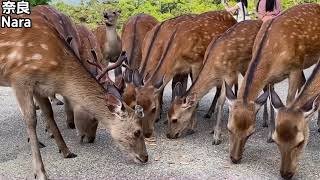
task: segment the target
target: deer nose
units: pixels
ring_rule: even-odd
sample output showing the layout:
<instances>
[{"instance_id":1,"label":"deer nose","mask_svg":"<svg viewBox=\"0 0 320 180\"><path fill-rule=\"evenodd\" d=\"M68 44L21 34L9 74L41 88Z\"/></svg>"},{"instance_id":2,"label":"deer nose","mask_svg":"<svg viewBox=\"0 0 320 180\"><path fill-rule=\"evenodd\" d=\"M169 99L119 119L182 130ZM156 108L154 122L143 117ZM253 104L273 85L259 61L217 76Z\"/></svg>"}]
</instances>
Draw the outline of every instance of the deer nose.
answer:
<instances>
[{"instance_id":1,"label":"deer nose","mask_svg":"<svg viewBox=\"0 0 320 180\"><path fill-rule=\"evenodd\" d=\"M282 178L287 180L292 179L292 178L294 174L295 173L289 172L280 171L281 175Z\"/></svg>"},{"instance_id":2,"label":"deer nose","mask_svg":"<svg viewBox=\"0 0 320 180\"><path fill-rule=\"evenodd\" d=\"M168 137L166 138L173 139L177 139L179 137L179 133L174 134L176 135L172 135L169 133L168 132L166 136Z\"/></svg>"},{"instance_id":3,"label":"deer nose","mask_svg":"<svg viewBox=\"0 0 320 180\"><path fill-rule=\"evenodd\" d=\"M237 159L232 156L230 156L230 158L232 162L232 163L236 164L240 163L241 159L242 158Z\"/></svg>"},{"instance_id":4,"label":"deer nose","mask_svg":"<svg viewBox=\"0 0 320 180\"><path fill-rule=\"evenodd\" d=\"M145 163L148 161L148 155L143 155L142 158L142 162Z\"/></svg>"}]
</instances>

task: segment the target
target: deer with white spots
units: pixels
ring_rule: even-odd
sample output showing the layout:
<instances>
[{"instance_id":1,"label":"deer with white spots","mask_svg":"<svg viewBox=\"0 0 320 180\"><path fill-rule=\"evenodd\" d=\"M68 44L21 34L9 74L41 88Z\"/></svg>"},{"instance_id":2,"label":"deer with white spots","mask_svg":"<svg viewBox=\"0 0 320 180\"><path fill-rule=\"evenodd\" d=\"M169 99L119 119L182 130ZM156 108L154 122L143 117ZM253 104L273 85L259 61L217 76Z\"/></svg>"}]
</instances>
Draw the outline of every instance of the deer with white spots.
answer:
<instances>
[{"instance_id":1,"label":"deer with white spots","mask_svg":"<svg viewBox=\"0 0 320 180\"><path fill-rule=\"evenodd\" d=\"M144 40L147 34L158 22L155 18L149 15L145 14L139 14L132 17L124 24L121 38L122 40L122 49L127 52L128 60L128 70L125 71L125 76L123 78L126 84L125 85L123 96L125 102L129 102L129 107L132 101L134 101L134 97L131 96L134 94L135 88L134 84L132 82L132 69L139 69L142 59L142 48ZM134 107L134 105L131 106Z\"/></svg>"},{"instance_id":2,"label":"deer with white spots","mask_svg":"<svg viewBox=\"0 0 320 180\"><path fill-rule=\"evenodd\" d=\"M142 77L148 76L156 67L159 62L166 43L167 39L169 39L171 34L175 28L177 26L183 22L195 16L193 15L183 15L165 21L158 24L153 29L148 32L142 44L142 60L139 69L135 69L127 68L124 74L124 78L126 82L126 84L130 84L136 88L134 89L126 88L123 95L125 101L130 107L134 107L136 104L136 92L140 87L143 83ZM144 136L147 138L153 137L154 127L154 122L149 121L147 118L143 118L142 124L144 132ZM161 106L162 100L162 92L159 97L159 101L154 101L150 102L150 106L154 107L155 103L159 103L159 106ZM157 112L152 112L155 117L154 118L160 117L160 110ZM149 115L145 115L149 117Z\"/></svg>"},{"instance_id":3,"label":"deer with white spots","mask_svg":"<svg viewBox=\"0 0 320 180\"><path fill-rule=\"evenodd\" d=\"M319 108L320 98L319 99L320 91L320 63L318 62L311 75L301 91L291 104L285 106L277 94L274 89L270 89L270 97L272 104L276 110L277 114L275 122L275 130L272 136L277 145L281 155L281 160L280 173L283 178L287 179L291 179L295 173L297 168L298 160L307 144L308 144L309 132L309 121L314 113ZM318 120L318 126L320 125Z\"/></svg>"},{"instance_id":4,"label":"deer with white spots","mask_svg":"<svg viewBox=\"0 0 320 180\"><path fill-rule=\"evenodd\" d=\"M226 95L228 100L230 112L229 116L228 125L230 140L230 157L233 163L239 163L241 159L247 139L254 133L255 129L256 114L260 108L266 101L268 97L268 91L259 96L260 93L265 86L269 84L273 84L289 78L289 91L286 103L290 104L298 90L302 87L304 80L301 75L302 70L316 63L320 53L320 4L301 4L289 9L276 18L264 23L257 36L254 47L252 59L240 88L237 99L229 86L226 86ZM274 122L270 122L271 130L268 134L270 139L274 128Z\"/></svg>"},{"instance_id":5,"label":"deer with white spots","mask_svg":"<svg viewBox=\"0 0 320 180\"><path fill-rule=\"evenodd\" d=\"M0 54L0 85L12 87L17 100L25 122L30 140L32 156L32 161L35 177L41 179L48 179L41 156L36 131L37 120L35 107L33 101L33 97L36 99L43 113L50 130L53 134L57 144L62 153L65 158L72 158L77 155L71 153L64 141L54 120L51 105L47 97L57 94L60 94L69 99L71 105L80 105L88 111L108 130L109 130L117 145L132 158L135 162L146 162L148 157L142 133L142 129L140 119L143 111L138 105L135 111L124 104L122 100L112 93L106 91L84 67L77 56L64 38L55 27L43 17L37 16L27 16L32 19L33 27L26 29L16 29L0 28L0 41L1 45ZM41 44L47 44L49 51L45 51L41 49ZM33 59L34 54L41 54L41 58ZM27 47L30 42L33 46Z\"/></svg>"},{"instance_id":6,"label":"deer with white spots","mask_svg":"<svg viewBox=\"0 0 320 180\"><path fill-rule=\"evenodd\" d=\"M233 26L220 36L212 40L206 51L206 53L202 69L199 75L185 94L182 93L181 86L179 82L174 89L177 96L174 100L168 112L168 132L167 137L172 138L177 138L189 129L193 131L196 123L196 111L197 105L201 99L208 91L214 87L217 87L217 92L220 96L218 101L216 121L217 121L214 131L214 144L218 144L221 142L220 137L222 113L222 108L224 103L225 97L223 93L220 95L222 85L224 80L230 85L237 85L239 72L244 76L252 56L252 50L254 41L262 23L262 21L254 20L239 22Z\"/></svg>"},{"instance_id":7,"label":"deer with white spots","mask_svg":"<svg viewBox=\"0 0 320 180\"><path fill-rule=\"evenodd\" d=\"M225 32L229 28L236 23L235 19L226 11L212 11L195 16L183 22L174 28L169 37L165 39L166 43L163 49L160 60L156 67L152 69L149 73L144 75L143 81L137 89L136 92L136 103L144 108L145 112L145 120L149 122L150 126L154 126L154 122L158 117L160 110L159 103L154 100L158 100L166 84L177 74L191 74L193 80L198 76L203 62L205 52L207 47L213 38ZM137 76L133 78L139 82L142 82L142 78ZM182 89L186 89L185 85ZM154 133L151 127L152 131L150 133Z\"/></svg>"}]
</instances>

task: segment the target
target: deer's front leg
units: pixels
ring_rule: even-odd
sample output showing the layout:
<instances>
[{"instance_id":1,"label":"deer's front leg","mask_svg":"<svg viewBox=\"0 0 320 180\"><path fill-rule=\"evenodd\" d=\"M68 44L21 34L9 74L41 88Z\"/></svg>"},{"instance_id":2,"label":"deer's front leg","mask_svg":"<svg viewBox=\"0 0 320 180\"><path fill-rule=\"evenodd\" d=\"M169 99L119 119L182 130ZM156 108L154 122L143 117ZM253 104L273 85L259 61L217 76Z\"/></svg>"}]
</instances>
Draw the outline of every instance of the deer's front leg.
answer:
<instances>
[{"instance_id":1,"label":"deer's front leg","mask_svg":"<svg viewBox=\"0 0 320 180\"><path fill-rule=\"evenodd\" d=\"M215 95L210 107L207 113L204 117L205 118L211 118L211 116L214 112L214 111L216 108L217 101L221 93L221 87L217 87Z\"/></svg>"},{"instance_id":2,"label":"deer's front leg","mask_svg":"<svg viewBox=\"0 0 320 180\"><path fill-rule=\"evenodd\" d=\"M15 86L17 87L13 87L18 103L27 127L27 131L30 141L31 148L32 154L32 160L34 171L35 178L37 178L43 180L47 179L47 177L42 160L41 155L39 148L39 143L36 132L37 119L36 116L36 110L33 99L32 90L25 87Z\"/></svg>"},{"instance_id":3,"label":"deer's front leg","mask_svg":"<svg viewBox=\"0 0 320 180\"><path fill-rule=\"evenodd\" d=\"M66 97L64 97L65 106L64 109L65 107L65 112L67 117L66 119L67 127L71 129L75 129L74 116L73 108L72 107L70 103Z\"/></svg>"},{"instance_id":4,"label":"deer's front leg","mask_svg":"<svg viewBox=\"0 0 320 180\"><path fill-rule=\"evenodd\" d=\"M223 85L222 87L222 92L218 100L217 107L216 126L215 124L213 135L213 145L219 145L221 142L221 124L223 111L223 107L225 100L225 89Z\"/></svg>"},{"instance_id":5,"label":"deer's front leg","mask_svg":"<svg viewBox=\"0 0 320 180\"><path fill-rule=\"evenodd\" d=\"M76 155L72 153L71 153L64 140L60 132L54 119L52 108L49 100L47 99L49 98L38 96L40 95L35 95L34 97L39 105L42 113L44 117L50 133L52 133L53 137L54 138L59 149L62 153L65 158L71 158L76 157Z\"/></svg>"}]
</instances>

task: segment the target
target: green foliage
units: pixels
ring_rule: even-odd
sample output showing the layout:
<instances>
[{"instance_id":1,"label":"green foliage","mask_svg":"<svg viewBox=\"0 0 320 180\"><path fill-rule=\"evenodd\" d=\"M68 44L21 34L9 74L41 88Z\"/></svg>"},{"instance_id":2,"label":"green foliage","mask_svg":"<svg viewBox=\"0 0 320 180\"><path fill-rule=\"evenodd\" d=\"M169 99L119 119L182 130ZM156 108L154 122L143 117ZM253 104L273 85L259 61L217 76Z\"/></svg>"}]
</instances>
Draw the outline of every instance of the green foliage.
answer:
<instances>
[{"instance_id":1,"label":"green foliage","mask_svg":"<svg viewBox=\"0 0 320 180\"><path fill-rule=\"evenodd\" d=\"M50 4L48 3L52 0L28 0L31 6L41 5L48 4Z\"/></svg>"},{"instance_id":2,"label":"green foliage","mask_svg":"<svg viewBox=\"0 0 320 180\"><path fill-rule=\"evenodd\" d=\"M66 4L60 0L57 0L52 3L57 9L65 13L71 17L74 21L78 23L83 22L87 24L92 29L103 22L102 12L108 9L118 9L122 11L121 16L118 23L118 30L120 30L129 17L141 13L146 13L151 15L161 21L177 16L184 14L190 13L194 13L198 14L203 12L215 10L220 10L224 9L223 5L221 4L221 0L112 0L114 1L107 0L103 3L102 1L96 0L82 0L80 5L74 5L74 6ZM282 5L283 9L286 9L300 3L309 2L320 2L320 0L282 0ZM258 0L248 0L249 4L249 13L253 15L253 11L255 10L255 4ZM235 4L235 0L231 0L230 5ZM32 1L47 1L45 0L29 0Z\"/></svg>"}]
</instances>

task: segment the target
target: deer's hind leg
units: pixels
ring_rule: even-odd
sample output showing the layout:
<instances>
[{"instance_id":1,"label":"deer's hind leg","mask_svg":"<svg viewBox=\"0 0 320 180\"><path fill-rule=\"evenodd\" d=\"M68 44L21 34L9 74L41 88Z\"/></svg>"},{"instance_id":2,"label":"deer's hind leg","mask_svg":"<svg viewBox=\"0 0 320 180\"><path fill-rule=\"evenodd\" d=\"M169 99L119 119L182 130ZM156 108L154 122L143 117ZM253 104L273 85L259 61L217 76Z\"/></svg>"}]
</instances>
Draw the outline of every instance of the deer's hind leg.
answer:
<instances>
[{"instance_id":1,"label":"deer's hind leg","mask_svg":"<svg viewBox=\"0 0 320 180\"><path fill-rule=\"evenodd\" d=\"M47 179L47 176L44 167L39 148L39 143L38 138L36 132L37 121L36 114L36 110L33 99L33 91L31 88L18 86L13 86L13 87L15 94L17 100L25 122L26 123L27 131L30 141L31 148L32 154L32 163L33 165L35 178L42 179Z\"/></svg>"},{"instance_id":2,"label":"deer's hind leg","mask_svg":"<svg viewBox=\"0 0 320 180\"><path fill-rule=\"evenodd\" d=\"M65 158L72 158L76 157L76 155L72 153L71 153L64 140L60 132L54 119L53 112L49 99L46 97L42 97L38 95L35 95L34 97L39 105L42 113L44 117L50 133L52 133L53 137L54 138L59 149L62 153Z\"/></svg>"},{"instance_id":3,"label":"deer's hind leg","mask_svg":"<svg viewBox=\"0 0 320 180\"><path fill-rule=\"evenodd\" d=\"M65 106L64 105L65 110L66 118L67 127L70 129L75 129L74 116L73 108L72 107L69 101L66 97L62 97L64 98Z\"/></svg>"}]
</instances>

